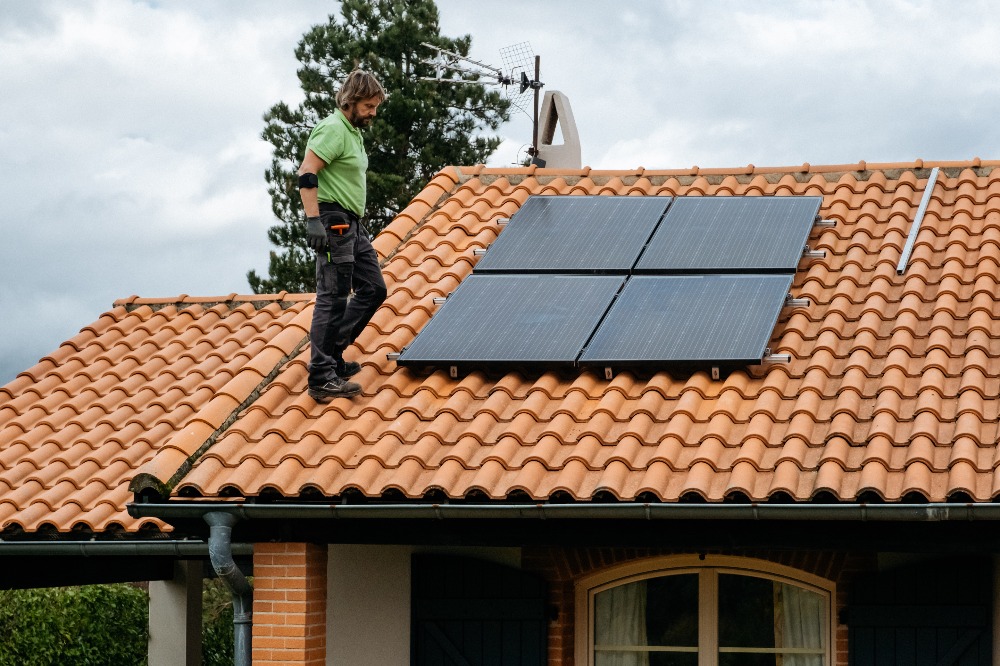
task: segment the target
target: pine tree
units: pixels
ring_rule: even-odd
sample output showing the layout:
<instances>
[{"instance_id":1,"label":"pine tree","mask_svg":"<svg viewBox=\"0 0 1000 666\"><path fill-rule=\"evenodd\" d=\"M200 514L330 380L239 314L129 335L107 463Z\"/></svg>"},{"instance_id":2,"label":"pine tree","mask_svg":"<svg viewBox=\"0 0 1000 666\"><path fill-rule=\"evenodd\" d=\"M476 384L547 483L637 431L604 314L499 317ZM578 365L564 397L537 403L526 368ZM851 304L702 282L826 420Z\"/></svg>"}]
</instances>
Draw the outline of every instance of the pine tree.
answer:
<instances>
[{"instance_id":1,"label":"pine tree","mask_svg":"<svg viewBox=\"0 0 1000 666\"><path fill-rule=\"evenodd\" d=\"M331 15L326 23L312 27L301 39L295 53L301 64L298 75L306 99L295 109L280 101L266 113L262 137L273 146L272 163L266 174L273 212L280 222L268 230L268 238L279 250L270 252L269 277L263 278L251 269L246 276L254 293L307 292L315 289L313 255L306 245L305 224L295 176L312 126L336 110L335 93L341 81L357 66L375 74L389 94L369 129L363 130L369 161L366 226L376 234L418 193L432 176L445 166L483 163L502 141L499 137L483 134L509 119L509 103L499 91L480 85L437 83L420 79L435 76L434 66L421 62L435 55L424 42L467 56L472 38L468 35L452 39L440 34L437 7L432 0L343 0L340 19Z\"/></svg>"}]
</instances>

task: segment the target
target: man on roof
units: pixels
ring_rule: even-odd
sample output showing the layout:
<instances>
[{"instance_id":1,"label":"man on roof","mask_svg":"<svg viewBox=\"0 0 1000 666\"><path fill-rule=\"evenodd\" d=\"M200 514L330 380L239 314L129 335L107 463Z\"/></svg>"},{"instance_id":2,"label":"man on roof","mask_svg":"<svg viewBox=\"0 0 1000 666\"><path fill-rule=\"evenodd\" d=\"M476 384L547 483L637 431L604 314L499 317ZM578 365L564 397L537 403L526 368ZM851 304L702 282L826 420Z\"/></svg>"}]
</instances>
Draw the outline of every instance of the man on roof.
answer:
<instances>
[{"instance_id":1,"label":"man on roof","mask_svg":"<svg viewBox=\"0 0 1000 666\"><path fill-rule=\"evenodd\" d=\"M387 290L369 234L360 221L365 212L367 159L361 130L371 124L379 105L386 99L386 93L376 77L357 68L346 77L336 96L338 110L318 123L310 134L302 163L298 171L300 195L305 213L309 247L316 251L316 298L311 328L311 355L309 367L308 393L316 402L325 403L336 397L350 397L362 391L360 384L347 380L362 369L359 362L344 360L344 351L358 337L386 297Z\"/></svg>"}]
</instances>

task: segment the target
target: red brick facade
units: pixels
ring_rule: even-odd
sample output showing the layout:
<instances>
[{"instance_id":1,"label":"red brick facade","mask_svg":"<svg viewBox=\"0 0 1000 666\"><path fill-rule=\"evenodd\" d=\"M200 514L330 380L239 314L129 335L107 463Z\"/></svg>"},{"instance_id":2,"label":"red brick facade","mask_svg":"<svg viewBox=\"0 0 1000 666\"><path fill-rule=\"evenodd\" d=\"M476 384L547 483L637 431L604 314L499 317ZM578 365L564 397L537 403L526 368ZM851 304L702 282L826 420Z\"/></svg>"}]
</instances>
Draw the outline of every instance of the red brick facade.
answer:
<instances>
[{"instance_id":1,"label":"red brick facade","mask_svg":"<svg viewBox=\"0 0 1000 666\"><path fill-rule=\"evenodd\" d=\"M324 666L326 661L327 546L297 543L257 543L254 550L254 586L252 656L254 666Z\"/></svg>"},{"instance_id":2,"label":"red brick facade","mask_svg":"<svg viewBox=\"0 0 1000 666\"><path fill-rule=\"evenodd\" d=\"M326 658L327 547L293 542L287 544L257 543L254 555L254 587L253 662L256 666L324 666ZM675 554L668 550L635 548L526 548L523 552L523 567L547 580L553 616L549 624L548 666L574 666L575 606L575 582L584 576L609 567L640 559ZM833 581L837 585L836 614L844 608L851 578L858 573L871 570L874 564L870 556L825 552L743 552L739 556L783 565ZM838 623L835 628L834 666L847 666L847 627Z\"/></svg>"}]
</instances>

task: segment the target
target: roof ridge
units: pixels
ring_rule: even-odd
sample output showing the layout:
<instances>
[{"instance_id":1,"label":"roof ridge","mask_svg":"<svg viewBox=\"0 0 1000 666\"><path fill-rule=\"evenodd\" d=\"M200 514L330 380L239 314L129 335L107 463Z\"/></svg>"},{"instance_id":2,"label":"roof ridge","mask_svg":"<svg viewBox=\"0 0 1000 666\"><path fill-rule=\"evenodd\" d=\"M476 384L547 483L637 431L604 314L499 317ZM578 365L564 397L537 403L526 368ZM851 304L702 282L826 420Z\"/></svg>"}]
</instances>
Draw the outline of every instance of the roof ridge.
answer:
<instances>
[{"instance_id":1,"label":"roof ridge","mask_svg":"<svg viewBox=\"0 0 1000 666\"><path fill-rule=\"evenodd\" d=\"M493 177L534 177L540 180L558 177L573 179L604 177L673 177L744 176L748 177L771 174L802 176L819 174L837 176L847 173L929 171L936 167L953 177L962 170L970 168L984 171L979 175L986 175L1000 166L1000 160L985 160L975 157L968 160L930 160L918 159L908 162L869 162L862 160L856 163L820 165L807 162L800 165L772 166L758 166L751 164L729 167L699 167L650 169L640 166L633 169L596 169L586 166L581 169L540 168L535 165L523 167L492 167L481 165L473 167L457 167L463 181Z\"/></svg>"},{"instance_id":2,"label":"roof ridge","mask_svg":"<svg viewBox=\"0 0 1000 666\"><path fill-rule=\"evenodd\" d=\"M252 305L256 311L277 303L283 311L295 304L314 299L314 293L290 293L285 291L275 294L249 294L241 295L233 292L227 295L205 296L191 296L184 294L168 297L142 297L135 295L115 300L112 307L124 307L128 313L146 305L155 311L168 307L174 307L181 309L195 305L199 305L207 309L214 307L220 304L225 304L232 310L246 304Z\"/></svg>"}]
</instances>

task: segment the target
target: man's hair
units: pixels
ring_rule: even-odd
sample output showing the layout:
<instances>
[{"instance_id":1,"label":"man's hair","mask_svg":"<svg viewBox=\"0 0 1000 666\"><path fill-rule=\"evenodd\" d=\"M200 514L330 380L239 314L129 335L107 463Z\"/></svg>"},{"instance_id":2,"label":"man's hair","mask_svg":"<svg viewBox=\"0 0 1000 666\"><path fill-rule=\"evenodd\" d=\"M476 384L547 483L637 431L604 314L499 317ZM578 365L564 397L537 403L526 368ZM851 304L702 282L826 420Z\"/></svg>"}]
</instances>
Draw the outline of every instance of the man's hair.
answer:
<instances>
[{"instance_id":1,"label":"man's hair","mask_svg":"<svg viewBox=\"0 0 1000 666\"><path fill-rule=\"evenodd\" d=\"M336 101L339 108L344 110L361 100L378 97L380 102L385 100L387 95L384 89L377 79L370 73L360 69L356 69L347 76L336 95Z\"/></svg>"}]
</instances>

